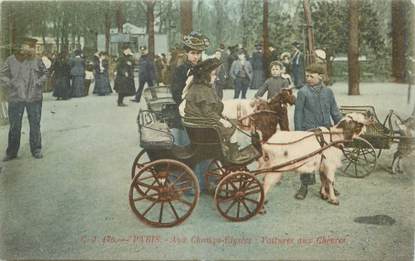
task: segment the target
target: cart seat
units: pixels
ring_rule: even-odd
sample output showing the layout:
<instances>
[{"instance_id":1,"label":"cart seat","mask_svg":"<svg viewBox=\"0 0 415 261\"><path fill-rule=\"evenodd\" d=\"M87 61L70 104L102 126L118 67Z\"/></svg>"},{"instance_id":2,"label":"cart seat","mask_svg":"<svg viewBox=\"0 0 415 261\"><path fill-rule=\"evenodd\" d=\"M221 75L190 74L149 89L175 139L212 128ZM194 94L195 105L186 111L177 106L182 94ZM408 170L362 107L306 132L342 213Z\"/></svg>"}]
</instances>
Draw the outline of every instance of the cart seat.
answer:
<instances>
[{"instance_id":1,"label":"cart seat","mask_svg":"<svg viewBox=\"0 0 415 261\"><path fill-rule=\"evenodd\" d=\"M197 145L212 146L217 148L222 155L216 155L221 157L216 159L223 159L226 164L237 165L243 165L247 164L260 157L261 153L251 144L241 149L238 149L228 143L221 134L220 129L213 122L209 125L203 124L197 124L191 123L184 121L183 124L187 132L192 144Z\"/></svg>"}]
</instances>

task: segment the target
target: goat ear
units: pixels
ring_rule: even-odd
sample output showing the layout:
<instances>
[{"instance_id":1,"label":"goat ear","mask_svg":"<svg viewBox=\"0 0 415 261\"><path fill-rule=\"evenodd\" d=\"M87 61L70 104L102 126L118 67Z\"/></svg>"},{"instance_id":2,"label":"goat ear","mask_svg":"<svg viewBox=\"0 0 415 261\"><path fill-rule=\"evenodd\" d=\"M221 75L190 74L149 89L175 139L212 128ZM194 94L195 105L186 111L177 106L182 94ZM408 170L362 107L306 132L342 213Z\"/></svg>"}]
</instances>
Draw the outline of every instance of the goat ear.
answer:
<instances>
[{"instance_id":1,"label":"goat ear","mask_svg":"<svg viewBox=\"0 0 415 261\"><path fill-rule=\"evenodd\" d=\"M344 129L346 125L346 121L347 120L343 119L335 126L338 128Z\"/></svg>"}]
</instances>

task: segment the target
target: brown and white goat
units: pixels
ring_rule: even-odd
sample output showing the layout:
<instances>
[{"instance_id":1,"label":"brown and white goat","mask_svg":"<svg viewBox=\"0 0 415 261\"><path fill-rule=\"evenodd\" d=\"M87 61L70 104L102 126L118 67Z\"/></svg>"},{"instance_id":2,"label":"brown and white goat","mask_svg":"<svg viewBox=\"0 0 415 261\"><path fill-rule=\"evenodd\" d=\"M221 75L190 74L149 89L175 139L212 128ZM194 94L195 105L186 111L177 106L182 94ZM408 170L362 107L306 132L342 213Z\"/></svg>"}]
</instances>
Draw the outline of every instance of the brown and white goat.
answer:
<instances>
[{"instance_id":1,"label":"brown and white goat","mask_svg":"<svg viewBox=\"0 0 415 261\"><path fill-rule=\"evenodd\" d=\"M329 146L316 155L314 152L318 151L328 144L335 141L349 140L362 134L365 130L366 119L363 114L357 113L352 113L347 115L335 126L329 129L325 128L321 128L320 134L307 131L293 131L289 132L283 131L279 131L272 136L267 142L262 145L263 156L258 160L258 170L265 169L271 170L264 175L264 193L267 194L272 186L281 180L283 172L290 171L294 171L298 173L306 173L319 172L321 181L320 195L324 199L328 199L329 203L337 205L339 202L334 193L335 171L341 166L342 150L336 146ZM274 167L283 164L286 166L276 169L272 169ZM297 161L302 158L305 159Z\"/></svg>"}]
</instances>

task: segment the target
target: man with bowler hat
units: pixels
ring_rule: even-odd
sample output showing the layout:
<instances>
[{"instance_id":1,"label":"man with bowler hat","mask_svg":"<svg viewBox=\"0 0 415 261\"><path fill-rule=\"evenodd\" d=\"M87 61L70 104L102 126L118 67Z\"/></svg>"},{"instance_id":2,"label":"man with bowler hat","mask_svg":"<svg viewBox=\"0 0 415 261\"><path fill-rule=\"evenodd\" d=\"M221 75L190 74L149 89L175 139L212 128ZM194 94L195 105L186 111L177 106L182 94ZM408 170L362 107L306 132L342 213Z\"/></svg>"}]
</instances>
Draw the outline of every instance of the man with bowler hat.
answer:
<instances>
[{"instance_id":1,"label":"man with bowler hat","mask_svg":"<svg viewBox=\"0 0 415 261\"><path fill-rule=\"evenodd\" d=\"M43 157L41 151L41 137L40 126L42 106L42 87L47 78L47 69L41 60L35 57L35 50L36 40L31 38L24 38L21 43L19 48L15 54L8 57L5 62L0 68L0 82L5 85L8 95L8 112L10 125L8 139L8 146L3 161L11 160L17 157L20 144L21 131L23 114L25 109L27 113L30 127L30 149L34 158L39 159Z\"/></svg>"}]
</instances>

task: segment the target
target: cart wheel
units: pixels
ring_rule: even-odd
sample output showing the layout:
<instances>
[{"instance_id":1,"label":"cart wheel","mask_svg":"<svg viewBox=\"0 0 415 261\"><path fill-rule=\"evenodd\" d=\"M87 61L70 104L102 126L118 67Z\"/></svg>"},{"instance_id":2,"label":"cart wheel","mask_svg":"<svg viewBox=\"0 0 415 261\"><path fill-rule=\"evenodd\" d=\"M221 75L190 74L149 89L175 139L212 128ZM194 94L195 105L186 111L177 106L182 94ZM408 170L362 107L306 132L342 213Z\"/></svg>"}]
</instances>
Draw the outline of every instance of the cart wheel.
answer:
<instances>
[{"instance_id":1,"label":"cart wheel","mask_svg":"<svg viewBox=\"0 0 415 261\"><path fill-rule=\"evenodd\" d=\"M137 217L143 222L151 226L158 227L171 227L181 223L190 215L195 207L199 197L200 190L198 181L195 175L189 167L182 163L175 160L156 160L144 166L135 176L131 184L129 192L129 202L132 210Z\"/></svg>"},{"instance_id":2,"label":"cart wheel","mask_svg":"<svg viewBox=\"0 0 415 261\"><path fill-rule=\"evenodd\" d=\"M205 182L208 194L214 197L216 188L220 181L227 175L233 172L239 171L248 172L249 172L247 166L235 166L223 167L223 164L218 160L213 160L209 165L207 171L204 175Z\"/></svg>"},{"instance_id":3,"label":"cart wheel","mask_svg":"<svg viewBox=\"0 0 415 261\"><path fill-rule=\"evenodd\" d=\"M222 163L218 160L213 160L209 165L207 171L204 176L206 187L208 194L213 196L215 193L216 188L219 183L223 177L225 177L228 172L224 167L223 169Z\"/></svg>"},{"instance_id":4,"label":"cart wheel","mask_svg":"<svg viewBox=\"0 0 415 261\"><path fill-rule=\"evenodd\" d=\"M343 173L351 177L358 178L362 178L370 174L374 170L376 166L377 156L374 147L366 140L360 137L356 137L353 141L349 143L345 143L345 147L343 150L344 157L342 161L343 165L342 169Z\"/></svg>"},{"instance_id":5,"label":"cart wheel","mask_svg":"<svg viewBox=\"0 0 415 261\"><path fill-rule=\"evenodd\" d=\"M146 153L145 149L142 149L137 155L133 163L131 173L131 178L133 179L136 174L143 168L145 164L149 163L151 161L148 159L148 155L146 155Z\"/></svg>"},{"instance_id":6,"label":"cart wheel","mask_svg":"<svg viewBox=\"0 0 415 261\"><path fill-rule=\"evenodd\" d=\"M216 205L221 215L227 219L233 221L244 221L249 219L257 214L262 209L264 201L264 193L263 186L255 176L251 174L243 172L235 172L224 177L219 183L216 189L215 198Z\"/></svg>"}]
</instances>

